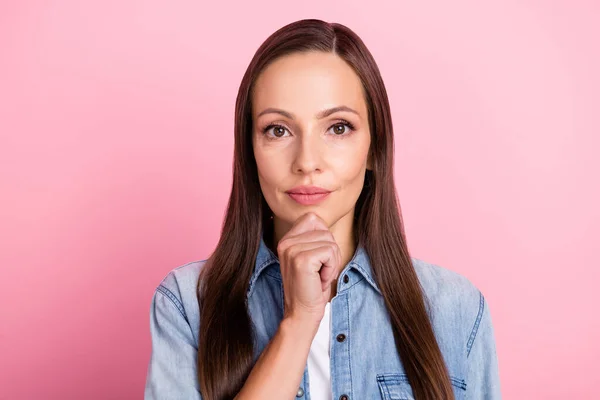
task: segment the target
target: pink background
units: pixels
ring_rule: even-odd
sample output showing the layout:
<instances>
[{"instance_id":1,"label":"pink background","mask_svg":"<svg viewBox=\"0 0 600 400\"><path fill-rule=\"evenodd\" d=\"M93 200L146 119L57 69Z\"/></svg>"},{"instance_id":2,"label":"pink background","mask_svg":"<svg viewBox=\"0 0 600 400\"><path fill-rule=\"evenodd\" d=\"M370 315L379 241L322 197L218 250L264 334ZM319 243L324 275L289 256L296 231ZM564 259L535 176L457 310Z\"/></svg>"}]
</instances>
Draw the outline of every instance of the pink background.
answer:
<instances>
[{"instance_id":1,"label":"pink background","mask_svg":"<svg viewBox=\"0 0 600 400\"><path fill-rule=\"evenodd\" d=\"M272 31L296 19L314 17L346 24L363 38L379 65L389 93L396 135L396 179L412 255L464 274L483 291L490 304L496 332L503 394L505 399L598 399L600 344L598 248L600 235L599 188L600 6L590 1L503 1L492 5L477 1L399 2L295 2L282 7L279 1L230 2L154 1L62 1L3 2L0 6L0 266L0 399L119 399L142 398L150 346L148 313L153 290L170 269L193 260L204 259L215 246L231 183L234 99L243 73L257 47Z\"/></svg>"}]
</instances>

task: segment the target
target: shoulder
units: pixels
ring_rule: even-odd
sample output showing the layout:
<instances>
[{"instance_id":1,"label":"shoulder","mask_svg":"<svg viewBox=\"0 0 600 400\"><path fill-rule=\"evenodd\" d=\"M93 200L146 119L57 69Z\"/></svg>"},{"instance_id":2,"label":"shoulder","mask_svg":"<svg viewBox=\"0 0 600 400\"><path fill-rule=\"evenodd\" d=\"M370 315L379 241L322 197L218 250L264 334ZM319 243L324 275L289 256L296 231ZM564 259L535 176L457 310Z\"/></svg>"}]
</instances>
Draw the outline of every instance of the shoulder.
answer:
<instances>
[{"instance_id":1,"label":"shoulder","mask_svg":"<svg viewBox=\"0 0 600 400\"><path fill-rule=\"evenodd\" d=\"M431 318L435 328L441 331L446 330L451 325L457 332L463 332L468 337L476 333L478 326L484 312L485 303L484 294L469 278L448 268L416 258L412 258L414 267L421 284Z\"/></svg>"},{"instance_id":2,"label":"shoulder","mask_svg":"<svg viewBox=\"0 0 600 400\"><path fill-rule=\"evenodd\" d=\"M478 287L469 279L465 276L448 268L413 257L412 262L418 277L426 295L432 299L440 301L459 302L468 299L474 298L478 301L481 293Z\"/></svg>"},{"instance_id":3,"label":"shoulder","mask_svg":"<svg viewBox=\"0 0 600 400\"><path fill-rule=\"evenodd\" d=\"M176 267L167 272L155 288L150 307L150 315L149 322L151 342L151 353L147 371L144 395L144 399L161 399L174 397L201 399L199 385L197 379L197 362L199 331L199 309L196 296L197 279L205 260L198 260Z\"/></svg>"},{"instance_id":4,"label":"shoulder","mask_svg":"<svg viewBox=\"0 0 600 400\"><path fill-rule=\"evenodd\" d=\"M154 293L154 298L160 297L172 304L184 318L193 320L197 319L198 310L197 297L197 285L200 272L205 264L207 260L196 260L173 268L167 272L165 276L159 281Z\"/></svg>"},{"instance_id":5,"label":"shoulder","mask_svg":"<svg viewBox=\"0 0 600 400\"><path fill-rule=\"evenodd\" d=\"M196 260L176 267L168 271L164 277L160 281L156 289L167 289L180 297L180 295L188 291L192 284L194 287L194 291L201 270L207 260Z\"/></svg>"},{"instance_id":6,"label":"shoulder","mask_svg":"<svg viewBox=\"0 0 600 400\"><path fill-rule=\"evenodd\" d=\"M501 397L494 329L489 305L482 292L472 281L463 275L444 267L418 259L412 258L415 270L421 282L434 332L441 350L452 374L456 377L463 377L468 389L466 397L473 398L500 399Z\"/></svg>"}]
</instances>

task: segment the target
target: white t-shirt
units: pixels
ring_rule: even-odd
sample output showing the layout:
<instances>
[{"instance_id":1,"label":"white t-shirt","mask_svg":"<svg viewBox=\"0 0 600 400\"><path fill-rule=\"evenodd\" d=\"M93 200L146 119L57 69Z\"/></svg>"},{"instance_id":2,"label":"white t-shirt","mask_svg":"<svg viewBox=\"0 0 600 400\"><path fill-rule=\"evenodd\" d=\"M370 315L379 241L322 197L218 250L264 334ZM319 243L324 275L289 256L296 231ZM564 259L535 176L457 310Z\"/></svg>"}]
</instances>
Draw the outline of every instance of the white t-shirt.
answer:
<instances>
[{"instance_id":1,"label":"white t-shirt","mask_svg":"<svg viewBox=\"0 0 600 400\"><path fill-rule=\"evenodd\" d=\"M330 343L331 321L330 302L327 302L325 309L323 318L311 345L308 358L308 368L310 391L311 399L316 400L332 400L332 395L330 375Z\"/></svg>"}]
</instances>

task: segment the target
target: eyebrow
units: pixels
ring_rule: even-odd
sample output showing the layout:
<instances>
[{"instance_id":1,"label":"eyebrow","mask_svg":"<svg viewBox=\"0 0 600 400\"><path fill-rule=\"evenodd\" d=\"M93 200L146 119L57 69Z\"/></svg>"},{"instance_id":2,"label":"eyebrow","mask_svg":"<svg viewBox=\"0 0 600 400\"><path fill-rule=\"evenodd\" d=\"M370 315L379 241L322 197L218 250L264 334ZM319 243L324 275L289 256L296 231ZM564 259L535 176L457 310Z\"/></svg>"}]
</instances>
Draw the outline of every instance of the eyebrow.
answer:
<instances>
[{"instance_id":1,"label":"eyebrow","mask_svg":"<svg viewBox=\"0 0 600 400\"><path fill-rule=\"evenodd\" d=\"M316 118L320 119L324 118L336 112L343 111L351 112L359 116L359 113L353 109L347 106L343 106L339 106L323 110L316 114ZM265 114L274 113L282 115L290 119L295 119L293 114L281 109L275 108L267 108L258 114L257 118Z\"/></svg>"}]
</instances>

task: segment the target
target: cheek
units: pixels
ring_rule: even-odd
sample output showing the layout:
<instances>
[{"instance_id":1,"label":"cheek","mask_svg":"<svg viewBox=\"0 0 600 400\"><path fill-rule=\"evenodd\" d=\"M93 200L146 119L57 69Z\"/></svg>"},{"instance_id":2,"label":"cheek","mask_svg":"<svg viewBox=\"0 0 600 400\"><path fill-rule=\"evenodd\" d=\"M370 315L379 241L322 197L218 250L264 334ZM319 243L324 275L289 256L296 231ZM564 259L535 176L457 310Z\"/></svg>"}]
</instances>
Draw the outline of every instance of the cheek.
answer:
<instances>
[{"instance_id":1,"label":"cheek","mask_svg":"<svg viewBox=\"0 0 600 400\"><path fill-rule=\"evenodd\" d=\"M335 170L337 179L341 182L346 182L347 184L351 184L355 181L360 179L364 175L364 171L366 168L366 162L362 153L360 152L354 152L343 155L345 156L339 158L335 162Z\"/></svg>"},{"instance_id":2,"label":"cheek","mask_svg":"<svg viewBox=\"0 0 600 400\"><path fill-rule=\"evenodd\" d=\"M277 168L278 164L279 165L275 157L263 156L259 155L256 159L258 173L261 178L266 181L267 184L272 184L278 180L278 176L281 175L281 168Z\"/></svg>"},{"instance_id":3,"label":"cheek","mask_svg":"<svg viewBox=\"0 0 600 400\"><path fill-rule=\"evenodd\" d=\"M353 158L345 159L345 162L336 165L335 170L335 178L342 190L344 200L351 204L357 200L363 188L366 169L366 159L364 159L362 154L356 154Z\"/></svg>"},{"instance_id":4,"label":"cheek","mask_svg":"<svg viewBox=\"0 0 600 400\"><path fill-rule=\"evenodd\" d=\"M281 183L286 181L286 170L283 166L284 164L280 157L276 157L275 154L264 154L259 153L255 155L257 166L259 181L263 194L263 195L270 205L273 206L272 203L277 201L278 195L278 190L280 189Z\"/></svg>"}]
</instances>

